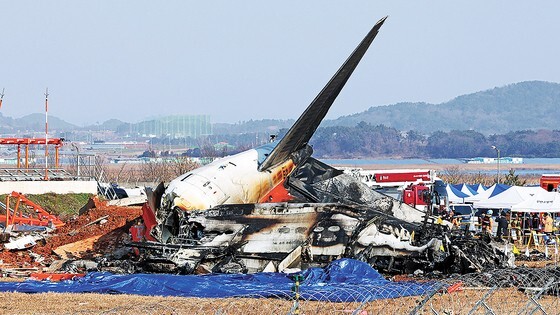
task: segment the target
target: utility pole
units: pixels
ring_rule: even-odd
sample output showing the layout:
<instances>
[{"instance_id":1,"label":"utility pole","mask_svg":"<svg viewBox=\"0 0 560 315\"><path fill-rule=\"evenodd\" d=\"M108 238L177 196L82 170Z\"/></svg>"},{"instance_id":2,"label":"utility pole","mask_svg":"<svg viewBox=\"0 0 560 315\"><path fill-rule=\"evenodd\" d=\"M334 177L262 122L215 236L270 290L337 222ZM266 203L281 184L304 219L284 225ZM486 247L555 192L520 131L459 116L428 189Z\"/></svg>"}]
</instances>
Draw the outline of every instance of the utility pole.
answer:
<instances>
[{"instance_id":1,"label":"utility pole","mask_svg":"<svg viewBox=\"0 0 560 315\"><path fill-rule=\"evenodd\" d=\"M80 174L80 155L79 148L75 143L71 143L72 147L74 147L76 149L77 155L76 163L77 173L77 177L79 180Z\"/></svg>"},{"instance_id":2,"label":"utility pole","mask_svg":"<svg viewBox=\"0 0 560 315\"><path fill-rule=\"evenodd\" d=\"M48 91L48 87L46 88L45 97L45 176L44 180L48 181L48 98L49 94Z\"/></svg>"},{"instance_id":3,"label":"utility pole","mask_svg":"<svg viewBox=\"0 0 560 315\"><path fill-rule=\"evenodd\" d=\"M497 184L500 184L500 149L494 145L493 144L492 149L496 150L497 154Z\"/></svg>"}]
</instances>

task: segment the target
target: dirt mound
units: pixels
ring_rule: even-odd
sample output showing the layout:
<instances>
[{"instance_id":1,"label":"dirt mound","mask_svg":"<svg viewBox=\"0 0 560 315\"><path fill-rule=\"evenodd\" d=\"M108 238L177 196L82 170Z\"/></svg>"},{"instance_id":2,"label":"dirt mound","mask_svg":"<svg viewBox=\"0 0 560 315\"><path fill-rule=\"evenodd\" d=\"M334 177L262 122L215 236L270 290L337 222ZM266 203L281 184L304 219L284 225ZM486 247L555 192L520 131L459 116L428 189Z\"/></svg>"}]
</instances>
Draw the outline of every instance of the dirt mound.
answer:
<instances>
[{"instance_id":1,"label":"dirt mound","mask_svg":"<svg viewBox=\"0 0 560 315\"><path fill-rule=\"evenodd\" d=\"M114 249L128 232L128 228L142 213L141 206L131 207L110 206L104 201L100 201L97 197L93 197L95 208L91 209L83 215L76 216L65 222L66 224L55 231L52 235L36 245L30 252L41 255L47 262L57 258L52 256L54 255L53 250L60 246L84 240L96 236L101 236L95 243L93 247L93 252L87 253L91 257L96 255L103 254ZM5 250L0 253L0 258L4 265L8 265L20 267L25 266L39 266L40 264L33 259L32 255L28 251L16 252L12 252ZM90 223L106 216L105 222Z\"/></svg>"}]
</instances>

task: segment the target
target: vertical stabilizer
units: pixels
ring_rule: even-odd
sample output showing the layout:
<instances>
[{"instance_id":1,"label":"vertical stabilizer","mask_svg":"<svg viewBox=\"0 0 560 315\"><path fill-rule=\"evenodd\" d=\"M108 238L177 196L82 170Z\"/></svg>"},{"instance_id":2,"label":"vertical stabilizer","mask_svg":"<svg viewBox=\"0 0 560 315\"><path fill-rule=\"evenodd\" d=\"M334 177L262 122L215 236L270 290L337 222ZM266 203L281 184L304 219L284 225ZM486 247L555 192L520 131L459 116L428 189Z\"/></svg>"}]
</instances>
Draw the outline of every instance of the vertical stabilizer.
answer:
<instances>
[{"instance_id":1,"label":"vertical stabilizer","mask_svg":"<svg viewBox=\"0 0 560 315\"><path fill-rule=\"evenodd\" d=\"M329 109L362 58L377 34L387 17L385 17L379 20L331 79L281 140L259 167L259 172L275 166L289 159L291 154L301 149L307 144L319 125L326 115Z\"/></svg>"}]
</instances>

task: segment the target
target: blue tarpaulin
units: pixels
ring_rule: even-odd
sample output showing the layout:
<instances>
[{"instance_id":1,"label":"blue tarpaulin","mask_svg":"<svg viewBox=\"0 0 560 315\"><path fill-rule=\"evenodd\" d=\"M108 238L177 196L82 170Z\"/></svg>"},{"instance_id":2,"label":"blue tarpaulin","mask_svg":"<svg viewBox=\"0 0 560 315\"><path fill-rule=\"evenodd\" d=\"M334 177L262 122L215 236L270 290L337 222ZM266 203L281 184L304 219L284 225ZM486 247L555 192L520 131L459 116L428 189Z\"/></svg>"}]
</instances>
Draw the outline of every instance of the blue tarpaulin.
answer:
<instances>
[{"instance_id":1,"label":"blue tarpaulin","mask_svg":"<svg viewBox=\"0 0 560 315\"><path fill-rule=\"evenodd\" d=\"M27 280L23 282L8 282L0 283L0 291L7 292L12 291L28 293L54 292L77 293L99 293L149 295L216 298L240 296L289 298L293 296L294 274L272 273L238 274L185 275L151 274L116 275L109 273L94 272L88 274L83 278L58 282ZM302 277L300 292L302 298L308 300L349 301L359 301L415 295L422 295L436 287L436 283L394 282L385 279L366 263L350 259L340 259L323 268L310 268L299 273Z\"/></svg>"}]
</instances>

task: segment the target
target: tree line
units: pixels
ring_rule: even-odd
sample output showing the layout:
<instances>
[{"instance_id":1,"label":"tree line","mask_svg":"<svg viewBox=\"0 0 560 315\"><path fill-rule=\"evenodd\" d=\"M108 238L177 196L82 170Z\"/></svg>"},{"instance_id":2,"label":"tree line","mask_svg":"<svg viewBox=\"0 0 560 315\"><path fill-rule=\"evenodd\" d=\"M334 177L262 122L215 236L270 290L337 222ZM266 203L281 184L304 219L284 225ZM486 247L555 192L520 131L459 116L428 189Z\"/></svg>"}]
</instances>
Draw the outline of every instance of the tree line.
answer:
<instances>
[{"instance_id":1,"label":"tree line","mask_svg":"<svg viewBox=\"0 0 560 315\"><path fill-rule=\"evenodd\" d=\"M492 146L499 147L502 156L533 157L560 157L560 130L517 131L499 135L492 135L486 136L478 131L468 130L437 131L427 135L423 135L415 131L402 132L394 128L381 125L374 126L361 121L356 127L332 127L320 128L311 140L316 156L322 157L343 158L379 157L424 158L459 158L492 157L497 155Z\"/></svg>"},{"instance_id":2,"label":"tree line","mask_svg":"<svg viewBox=\"0 0 560 315\"><path fill-rule=\"evenodd\" d=\"M319 127L309 143L313 148L315 157L324 158L370 158L374 157L389 158L459 158L492 157L496 156L496 152L491 146L499 147L502 156L527 157L560 157L560 130L530 130L509 132L505 134L485 135L477 131L467 130L437 131L427 135L413 130L409 131L402 131L383 125L373 125L365 122L361 122L353 127L341 126ZM264 144L268 141L270 135L266 133L242 133L205 136L200 138L174 139L154 138L149 141L154 145L185 145L192 148L200 148L201 155L212 156L220 156L229 155ZM279 133L280 138L287 129L282 129Z\"/></svg>"}]
</instances>

